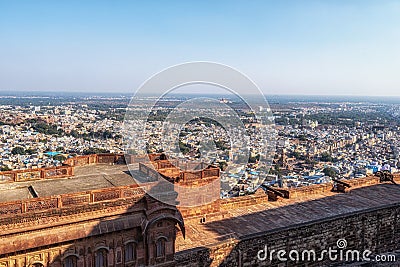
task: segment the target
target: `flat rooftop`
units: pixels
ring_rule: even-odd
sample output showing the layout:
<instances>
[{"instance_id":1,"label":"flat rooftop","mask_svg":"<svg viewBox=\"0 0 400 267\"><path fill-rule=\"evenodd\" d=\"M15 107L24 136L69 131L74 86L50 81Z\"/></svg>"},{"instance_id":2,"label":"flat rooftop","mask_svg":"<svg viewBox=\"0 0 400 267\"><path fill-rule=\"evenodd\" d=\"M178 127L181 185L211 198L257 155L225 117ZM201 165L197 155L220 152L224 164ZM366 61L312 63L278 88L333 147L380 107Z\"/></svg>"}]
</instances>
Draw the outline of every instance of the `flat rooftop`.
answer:
<instances>
[{"instance_id":1,"label":"flat rooftop","mask_svg":"<svg viewBox=\"0 0 400 267\"><path fill-rule=\"evenodd\" d=\"M0 185L0 202L6 202L33 198L33 196L27 187L32 186L37 193L39 197L45 197L86 191L105 188L123 186L135 184L135 182L128 169L127 165L116 165L98 164L96 165L89 165L78 167L74 167L74 176L63 178L40 180L35 180L23 182L4 183ZM131 165L133 169L138 168L137 164ZM134 172L135 174L140 175L139 172Z\"/></svg>"}]
</instances>

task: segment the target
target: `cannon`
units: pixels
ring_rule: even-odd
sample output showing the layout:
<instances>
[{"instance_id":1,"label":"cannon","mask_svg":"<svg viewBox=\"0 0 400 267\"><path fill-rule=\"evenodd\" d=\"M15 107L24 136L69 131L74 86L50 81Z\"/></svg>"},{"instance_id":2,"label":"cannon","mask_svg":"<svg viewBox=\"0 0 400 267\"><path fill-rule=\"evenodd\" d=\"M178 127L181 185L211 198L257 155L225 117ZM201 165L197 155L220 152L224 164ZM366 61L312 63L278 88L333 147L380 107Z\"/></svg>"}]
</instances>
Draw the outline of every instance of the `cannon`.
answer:
<instances>
[{"instance_id":1,"label":"cannon","mask_svg":"<svg viewBox=\"0 0 400 267\"><path fill-rule=\"evenodd\" d=\"M345 193L346 188L350 188L351 187L348 183L341 181L337 179L332 178L332 180L334 183L333 187L331 191L334 192Z\"/></svg>"},{"instance_id":2,"label":"cannon","mask_svg":"<svg viewBox=\"0 0 400 267\"><path fill-rule=\"evenodd\" d=\"M391 171L385 170L383 171L377 171L375 174L375 176L379 177L381 183L386 182L390 182L394 184L396 184L395 180L394 182L394 177L392 173L389 172Z\"/></svg>"},{"instance_id":3,"label":"cannon","mask_svg":"<svg viewBox=\"0 0 400 267\"><path fill-rule=\"evenodd\" d=\"M271 201L277 201L278 197L282 197L283 198L289 199L289 191L287 190L275 188L273 188L270 186L262 185L262 186L265 190L268 196L268 200Z\"/></svg>"}]
</instances>

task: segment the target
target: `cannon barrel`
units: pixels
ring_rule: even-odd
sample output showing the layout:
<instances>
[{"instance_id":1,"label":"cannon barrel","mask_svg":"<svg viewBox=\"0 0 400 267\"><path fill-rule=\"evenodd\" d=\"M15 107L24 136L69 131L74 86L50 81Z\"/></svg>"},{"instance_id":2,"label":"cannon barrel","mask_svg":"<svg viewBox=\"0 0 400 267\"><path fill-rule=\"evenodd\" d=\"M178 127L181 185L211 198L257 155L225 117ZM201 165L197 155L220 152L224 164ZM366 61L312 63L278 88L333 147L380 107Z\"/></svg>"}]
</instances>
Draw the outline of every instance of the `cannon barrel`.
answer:
<instances>
[{"instance_id":1,"label":"cannon barrel","mask_svg":"<svg viewBox=\"0 0 400 267\"><path fill-rule=\"evenodd\" d=\"M269 186L263 185L263 186L268 193L268 191L273 193L274 193L274 194L283 198L287 198L288 200L289 196L289 191L281 189L275 189Z\"/></svg>"},{"instance_id":2,"label":"cannon barrel","mask_svg":"<svg viewBox=\"0 0 400 267\"><path fill-rule=\"evenodd\" d=\"M332 178L332 181L336 183L340 184L348 188L352 187L347 183L336 179Z\"/></svg>"}]
</instances>

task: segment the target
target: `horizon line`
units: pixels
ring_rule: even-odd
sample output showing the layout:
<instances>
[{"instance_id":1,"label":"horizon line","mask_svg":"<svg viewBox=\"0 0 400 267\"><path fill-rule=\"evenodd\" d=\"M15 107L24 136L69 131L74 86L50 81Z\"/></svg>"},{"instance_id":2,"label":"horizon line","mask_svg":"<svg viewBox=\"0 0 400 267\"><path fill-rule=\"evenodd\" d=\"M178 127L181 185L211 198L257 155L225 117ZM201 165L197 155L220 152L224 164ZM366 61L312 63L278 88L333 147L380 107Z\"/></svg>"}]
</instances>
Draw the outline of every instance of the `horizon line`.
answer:
<instances>
[{"instance_id":1,"label":"horizon line","mask_svg":"<svg viewBox=\"0 0 400 267\"><path fill-rule=\"evenodd\" d=\"M73 91L59 90L13 90L5 89L7 90L0 89L0 96L5 96L2 94L7 94L10 96L16 96L24 93L31 94L39 93L44 94L78 94L84 95L105 94L116 95L120 94L127 95L132 95L136 92L116 91L92 91L86 92L71 90ZM400 99L400 95L372 95L350 94L309 94L287 93L271 93L261 92L265 95L270 96L299 96L322 97L399 97ZM207 93L193 92L188 92L186 93L179 93L181 95L226 95L222 93L205 92ZM150 92L143 95L157 95L157 92ZM169 93L172 95L177 95L178 93ZM251 95L250 93L246 95Z\"/></svg>"}]
</instances>

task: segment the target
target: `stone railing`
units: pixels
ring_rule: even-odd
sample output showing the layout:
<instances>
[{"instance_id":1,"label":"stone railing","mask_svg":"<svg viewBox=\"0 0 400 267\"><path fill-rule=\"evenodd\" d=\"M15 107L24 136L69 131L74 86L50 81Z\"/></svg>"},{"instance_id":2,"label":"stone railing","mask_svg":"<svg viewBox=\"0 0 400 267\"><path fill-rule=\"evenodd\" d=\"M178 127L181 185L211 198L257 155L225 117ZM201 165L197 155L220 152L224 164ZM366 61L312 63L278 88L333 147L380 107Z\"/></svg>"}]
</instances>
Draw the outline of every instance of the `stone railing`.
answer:
<instances>
[{"instance_id":1,"label":"stone railing","mask_svg":"<svg viewBox=\"0 0 400 267\"><path fill-rule=\"evenodd\" d=\"M63 164L71 166L82 166L94 164L121 164L125 163L125 158L123 154L114 154L108 153L110 154L95 154L78 156L70 158L69 158L63 162Z\"/></svg>"},{"instance_id":2,"label":"stone railing","mask_svg":"<svg viewBox=\"0 0 400 267\"><path fill-rule=\"evenodd\" d=\"M71 166L82 166L94 164L125 164L144 163L148 161L150 156L152 159L156 156L152 154L148 155L142 155L122 154L102 153L104 154L99 154L83 155L70 158L62 163Z\"/></svg>"},{"instance_id":3,"label":"stone railing","mask_svg":"<svg viewBox=\"0 0 400 267\"><path fill-rule=\"evenodd\" d=\"M203 179L218 177L220 176L220 169L217 167L210 167L210 168L202 170L196 171L187 171L181 172L180 177L181 181L186 182L190 182Z\"/></svg>"},{"instance_id":4,"label":"stone railing","mask_svg":"<svg viewBox=\"0 0 400 267\"><path fill-rule=\"evenodd\" d=\"M171 178L171 180L175 180L176 177L179 177L179 183L189 183L191 182L209 178L215 178L220 176L220 169L217 167L210 167L206 169L201 170L187 171L183 171L176 167L170 162L167 160L163 161L151 162L152 165L143 163L139 163L139 171L143 173L152 178L157 179L160 174L167 178Z\"/></svg>"},{"instance_id":5,"label":"stone railing","mask_svg":"<svg viewBox=\"0 0 400 267\"><path fill-rule=\"evenodd\" d=\"M94 190L83 192L53 196L49 197L43 197L31 199L9 202L0 203L0 215L3 219L5 216L14 216L14 215L60 208L94 203L119 199L139 197L143 196L146 192L142 188L137 185L129 185L131 186L126 186Z\"/></svg>"},{"instance_id":6,"label":"stone railing","mask_svg":"<svg viewBox=\"0 0 400 267\"><path fill-rule=\"evenodd\" d=\"M21 182L42 179L49 179L69 177L73 175L73 167L69 166L60 166L58 167L50 167L46 168L28 169L22 170L6 171L0 172L0 182Z\"/></svg>"},{"instance_id":7,"label":"stone railing","mask_svg":"<svg viewBox=\"0 0 400 267\"><path fill-rule=\"evenodd\" d=\"M46 179L50 179L70 177L74 175L74 167L79 166L83 166L95 164L125 164L125 158L127 158L132 162L140 161L142 157L138 156L136 157L129 155L125 156L122 154L108 154L99 154L85 155L73 157L67 159L63 162L63 166L52 167L32 169L19 170L5 171L0 172L0 183L7 182L21 182L35 180Z\"/></svg>"},{"instance_id":8,"label":"stone railing","mask_svg":"<svg viewBox=\"0 0 400 267\"><path fill-rule=\"evenodd\" d=\"M124 155L127 164L141 163L145 163L149 161L153 161L152 162L161 156L161 154L154 153L154 154L141 155L127 154Z\"/></svg>"}]
</instances>

